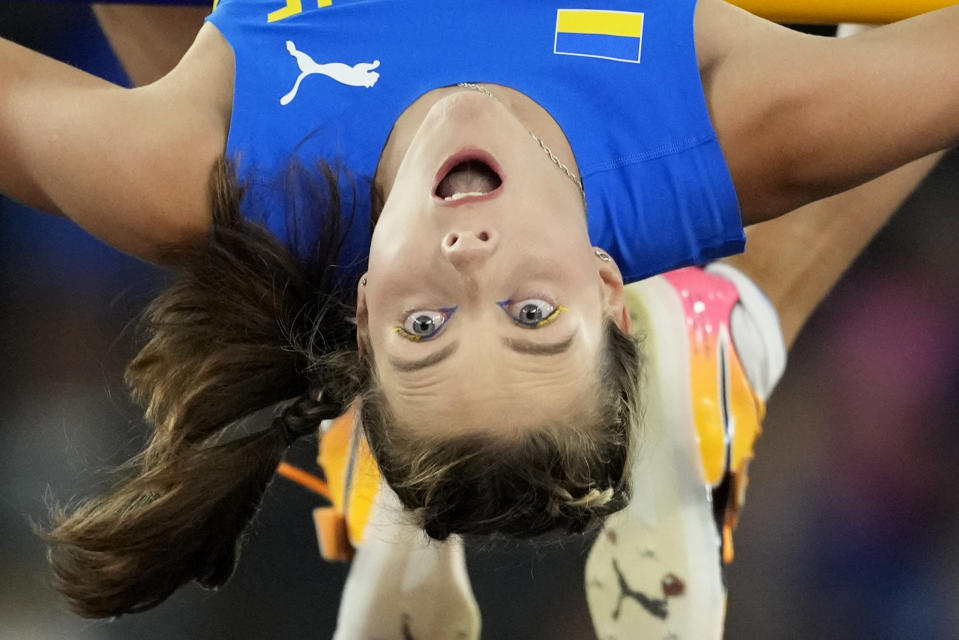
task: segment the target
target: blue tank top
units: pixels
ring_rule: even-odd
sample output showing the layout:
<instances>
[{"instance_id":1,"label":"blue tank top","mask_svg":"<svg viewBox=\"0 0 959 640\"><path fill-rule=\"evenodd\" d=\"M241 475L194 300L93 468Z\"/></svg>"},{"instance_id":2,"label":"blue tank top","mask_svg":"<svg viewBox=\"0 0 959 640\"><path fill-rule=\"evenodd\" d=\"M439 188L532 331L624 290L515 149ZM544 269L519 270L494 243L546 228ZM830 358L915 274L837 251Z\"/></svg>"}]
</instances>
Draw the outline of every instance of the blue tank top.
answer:
<instances>
[{"instance_id":1,"label":"blue tank top","mask_svg":"<svg viewBox=\"0 0 959 640\"><path fill-rule=\"evenodd\" d=\"M579 0L573 5L547 0L466 0L458 2L415 0L264 0L221 0L209 18L234 49L237 70L227 153L238 161L241 178L251 178L244 210L262 212L257 219L302 257L311 247L318 225L315 212L290 207L282 185L275 180L294 157L309 166L318 158L347 167L355 177L372 179L384 144L397 117L421 95L433 89L465 81L501 84L521 91L545 108L562 127L574 152L585 187L591 240L613 254L627 282L742 251L745 242L735 189L708 114L696 58L693 23L696 0ZM370 193L343 181L344 206L358 210L339 263L351 276L365 269L370 237Z\"/></svg>"}]
</instances>

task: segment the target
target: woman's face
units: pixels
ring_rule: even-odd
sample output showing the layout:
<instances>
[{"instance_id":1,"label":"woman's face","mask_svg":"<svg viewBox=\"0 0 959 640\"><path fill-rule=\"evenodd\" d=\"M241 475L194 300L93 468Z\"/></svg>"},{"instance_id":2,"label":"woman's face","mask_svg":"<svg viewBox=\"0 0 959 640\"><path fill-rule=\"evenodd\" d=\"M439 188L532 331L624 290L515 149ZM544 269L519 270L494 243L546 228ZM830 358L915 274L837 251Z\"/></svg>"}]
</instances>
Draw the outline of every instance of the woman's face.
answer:
<instances>
[{"instance_id":1,"label":"woman's face","mask_svg":"<svg viewBox=\"0 0 959 640\"><path fill-rule=\"evenodd\" d=\"M628 331L628 316L623 306L621 277L614 263L602 260L590 245L580 190L529 135L532 128L576 174L571 151L557 124L535 103L491 87L505 103L469 89L448 88L428 95L427 105L415 104L399 121L384 152L379 174L387 196L373 235L366 284L360 286L357 320L361 343L372 349L379 383L394 413L407 424L434 423L471 428L509 424L520 428L559 418L596 384L604 318L611 317Z\"/></svg>"}]
</instances>

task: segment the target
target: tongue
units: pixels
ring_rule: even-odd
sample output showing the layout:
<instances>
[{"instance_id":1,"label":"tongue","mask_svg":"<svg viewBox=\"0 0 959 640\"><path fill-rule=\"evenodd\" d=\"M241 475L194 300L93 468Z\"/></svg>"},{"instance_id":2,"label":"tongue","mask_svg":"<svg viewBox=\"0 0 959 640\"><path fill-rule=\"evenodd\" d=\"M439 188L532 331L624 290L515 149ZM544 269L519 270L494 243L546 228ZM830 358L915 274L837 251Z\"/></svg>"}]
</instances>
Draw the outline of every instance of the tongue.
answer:
<instances>
[{"instance_id":1,"label":"tongue","mask_svg":"<svg viewBox=\"0 0 959 640\"><path fill-rule=\"evenodd\" d=\"M443 198L447 198L459 193L487 193L497 188L501 182L497 174L484 163L476 161L467 161L456 166L446 175L437 187L437 195Z\"/></svg>"}]
</instances>

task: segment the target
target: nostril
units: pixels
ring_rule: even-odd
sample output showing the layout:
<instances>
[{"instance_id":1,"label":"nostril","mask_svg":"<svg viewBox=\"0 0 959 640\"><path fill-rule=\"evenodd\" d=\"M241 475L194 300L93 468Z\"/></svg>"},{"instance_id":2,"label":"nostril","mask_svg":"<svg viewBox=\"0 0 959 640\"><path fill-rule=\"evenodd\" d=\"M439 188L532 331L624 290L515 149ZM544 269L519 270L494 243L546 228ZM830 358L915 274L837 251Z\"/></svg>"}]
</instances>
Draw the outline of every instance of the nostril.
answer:
<instances>
[{"instance_id":1,"label":"nostril","mask_svg":"<svg viewBox=\"0 0 959 640\"><path fill-rule=\"evenodd\" d=\"M447 248L452 248L458 241L459 237L455 234L449 234L446 238L445 244Z\"/></svg>"},{"instance_id":2,"label":"nostril","mask_svg":"<svg viewBox=\"0 0 959 640\"><path fill-rule=\"evenodd\" d=\"M489 240L489 234L484 231L479 234L478 235L479 240L485 242Z\"/></svg>"}]
</instances>

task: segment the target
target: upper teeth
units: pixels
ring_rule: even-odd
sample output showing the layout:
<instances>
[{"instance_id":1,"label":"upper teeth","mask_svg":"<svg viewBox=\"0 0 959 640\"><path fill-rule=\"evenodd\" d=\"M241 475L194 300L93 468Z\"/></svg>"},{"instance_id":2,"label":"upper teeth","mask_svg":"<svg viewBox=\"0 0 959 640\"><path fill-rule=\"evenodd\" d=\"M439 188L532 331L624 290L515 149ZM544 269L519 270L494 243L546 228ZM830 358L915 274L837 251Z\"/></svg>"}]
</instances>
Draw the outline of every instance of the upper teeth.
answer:
<instances>
[{"instance_id":1,"label":"upper teeth","mask_svg":"<svg viewBox=\"0 0 959 640\"><path fill-rule=\"evenodd\" d=\"M481 196L487 194L484 192L457 192L450 196L444 198L445 201L453 201L461 199L466 197L473 196Z\"/></svg>"}]
</instances>

